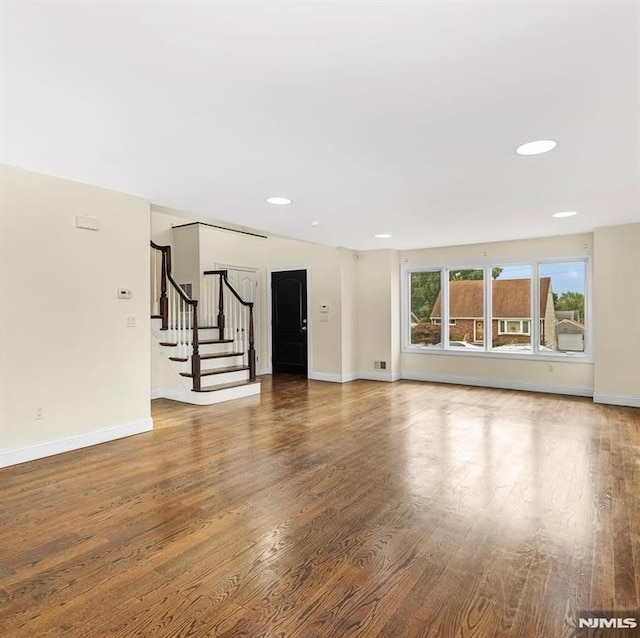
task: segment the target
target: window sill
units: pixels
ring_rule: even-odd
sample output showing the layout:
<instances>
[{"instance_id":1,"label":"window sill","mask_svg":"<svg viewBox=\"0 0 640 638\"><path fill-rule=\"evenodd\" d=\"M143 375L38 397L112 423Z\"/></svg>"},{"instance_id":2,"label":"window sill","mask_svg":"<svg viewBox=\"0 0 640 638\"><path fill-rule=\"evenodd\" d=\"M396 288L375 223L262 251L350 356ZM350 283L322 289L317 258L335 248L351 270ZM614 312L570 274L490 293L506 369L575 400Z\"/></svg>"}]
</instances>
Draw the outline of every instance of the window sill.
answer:
<instances>
[{"instance_id":1,"label":"window sill","mask_svg":"<svg viewBox=\"0 0 640 638\"><path fill-rule=\"evenodd\" d=\"M481 350L475 351L467 349L455 349L433 348L414 346L404 346L401 351L402 353L413 354L445 356L474 357L484 358L507 359L526 360L542 362L548 361L573 363L580 364L592 364L594 359L586 354L564 354L546 353L506 352L487 351Z\"/></svg>"}]
</instances>

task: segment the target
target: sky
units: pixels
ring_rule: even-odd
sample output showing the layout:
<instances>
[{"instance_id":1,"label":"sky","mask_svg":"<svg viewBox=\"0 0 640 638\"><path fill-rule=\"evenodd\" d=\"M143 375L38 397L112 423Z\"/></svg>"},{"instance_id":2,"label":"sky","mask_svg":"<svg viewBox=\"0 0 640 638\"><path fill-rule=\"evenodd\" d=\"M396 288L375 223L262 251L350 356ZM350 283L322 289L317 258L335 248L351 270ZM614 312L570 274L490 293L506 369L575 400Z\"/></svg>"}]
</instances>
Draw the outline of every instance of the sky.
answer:
<instances>
[{"instance_id":1,"label":"sky","mask_svg":"<svg viewBox=\"0 0 640 638\"><path fill-rule=\"evenodd\" d=\"M540 277L551 276L552 291L559 294L566 292L578 292L584 295L585 289L585 262L575 262L540 264L539 270ZM527 265L525 266L508 266L504 268L498 279L530 278L531 274L531 267Z\"/></svg>"}]
</instances>

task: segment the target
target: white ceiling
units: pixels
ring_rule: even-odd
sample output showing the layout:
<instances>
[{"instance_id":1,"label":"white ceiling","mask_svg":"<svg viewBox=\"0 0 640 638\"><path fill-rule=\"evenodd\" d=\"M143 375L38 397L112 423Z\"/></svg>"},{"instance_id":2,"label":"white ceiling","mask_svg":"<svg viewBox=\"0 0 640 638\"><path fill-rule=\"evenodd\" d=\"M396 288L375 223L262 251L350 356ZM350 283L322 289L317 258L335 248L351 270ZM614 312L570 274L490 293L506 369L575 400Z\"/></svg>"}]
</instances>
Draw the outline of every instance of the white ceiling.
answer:
<instances>
[{"instance_id":1,"label":"white ceiling","mask_svg":"<svg viewBox=\"0 0 640 638\"><path fill-rule=\"evenodd\" d=\"M588 231L597 226L640 221L638 4L634 2L568 2L96 2L5 2L2 6L2 162L144 196L155 203L291 237L358 249L439 246ZM513 152L518 143L541 138L556 139L559 147L545 156L521 157ZM294 199L289 207L269 206L264 200L274 194ZM556 220L551 213L576 209L578 217ZM391 240L373 239L374 233L392 233Z\"/></svg>"}]
</instances>

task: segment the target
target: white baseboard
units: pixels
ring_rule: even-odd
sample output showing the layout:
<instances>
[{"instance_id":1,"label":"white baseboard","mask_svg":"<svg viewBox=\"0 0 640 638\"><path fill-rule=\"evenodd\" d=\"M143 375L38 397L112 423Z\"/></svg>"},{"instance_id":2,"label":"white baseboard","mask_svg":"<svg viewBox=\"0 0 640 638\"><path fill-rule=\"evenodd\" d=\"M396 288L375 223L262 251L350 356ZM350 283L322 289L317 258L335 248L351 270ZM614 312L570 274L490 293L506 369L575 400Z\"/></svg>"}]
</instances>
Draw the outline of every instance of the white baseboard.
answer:
<instances>
[{"instance_id":1,"label":"white baseboard","mask_svg":"<svg viewBox=\"0 0 640 638\"><path fill-rule=\"evenodd\" d=\"M138 434L152 430L153 426L153 419L149 417L138 421L69 437L63 439L36 444L20 448L0 451L0 467L6 467L94 445Z\"/></svg>"},{"instance_id":2,"label":"white baseboard","mask_svg":"<svg viewBox=\"0 0 640 638\"><path fill-rule=\"evenodd\" d=\"M352 381L358 378L358 375L354 373L346 374L321 373L315 372L311 372L307 375L309 379L323 381L339 383L343 383L347 382Z\"/></svg>"},{"instance_id":3,"label":"white baseboard","mask_svg":"<svg viewBox=\"0 0 640 638\"><path fill-rule=\"evenodd\" d=\"M315 380L329 382L342 383L343 381L342 375L338 374L326 373L313 372L309 372L307 376L309 380Z\"/></svg>"},{"instance_id":4,"label":"white baseboard","mask_svg":"<svg viewBox=\"0 0 640 638\"><path fill-rule=\"evenodd\" d=\"M402 379L462 385L536 392L589 397L593 397L593 389L586 387L577 387L537 384L515 381L495 380L491 379L448 375L437 375L425 373L403 373Z\"/></svg>"},{"instance_id":5,"label":"white baseboard","mask_svg":"<svg viewBox=\"0 0 640 638\"><path fill-rule=\"evenodd\" d=\"M307 375L309 379L329 382L341 383L345 383L360 379L390 382L399 380L402 377L398 374L392 374L388 372L360 373L335 374L331 373L325 373L311 372Z\"/></svg>"},{"instance_id":6,"label":"white baseboard","mask_svg":"<svg viewBox=\"0 0 640 638\"><path fill-rule=\"evenodd\" d=\"M594 393L594 402L597 403L640 408L640 396L632 396L616 395L600 393Z\"/></svg>"},{"instance_id":7,"label":"white baseboard","mask_svg":"<svg viewBox=\"0 0 640 638\"><path fill-rule=\"evenodd\" d=\"M383 372L360 372L357 376L358 379L368 380L389 382L393 382L401 379L402 377L399 373Z\"/></svg>"}]
</instances>

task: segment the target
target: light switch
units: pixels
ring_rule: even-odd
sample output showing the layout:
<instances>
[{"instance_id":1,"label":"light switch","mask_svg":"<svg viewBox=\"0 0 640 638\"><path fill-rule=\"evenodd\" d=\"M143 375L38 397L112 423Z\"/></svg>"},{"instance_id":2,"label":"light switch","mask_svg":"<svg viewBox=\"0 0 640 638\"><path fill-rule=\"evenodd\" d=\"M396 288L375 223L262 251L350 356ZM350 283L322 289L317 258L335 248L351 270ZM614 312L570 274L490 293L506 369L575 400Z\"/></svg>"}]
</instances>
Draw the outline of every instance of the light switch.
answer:
<instances>
[{"instance_id":1,"label":"light switch","mask_svg":"<svg viewBox=\"0 0 640 638\"><path fill-rule=\"evenodd\" d=\"M118 298L123 299L131 299L132 297L132 290L127 288L119 288L117 292L117 294Z\"/></svg>"}]
</instances>

